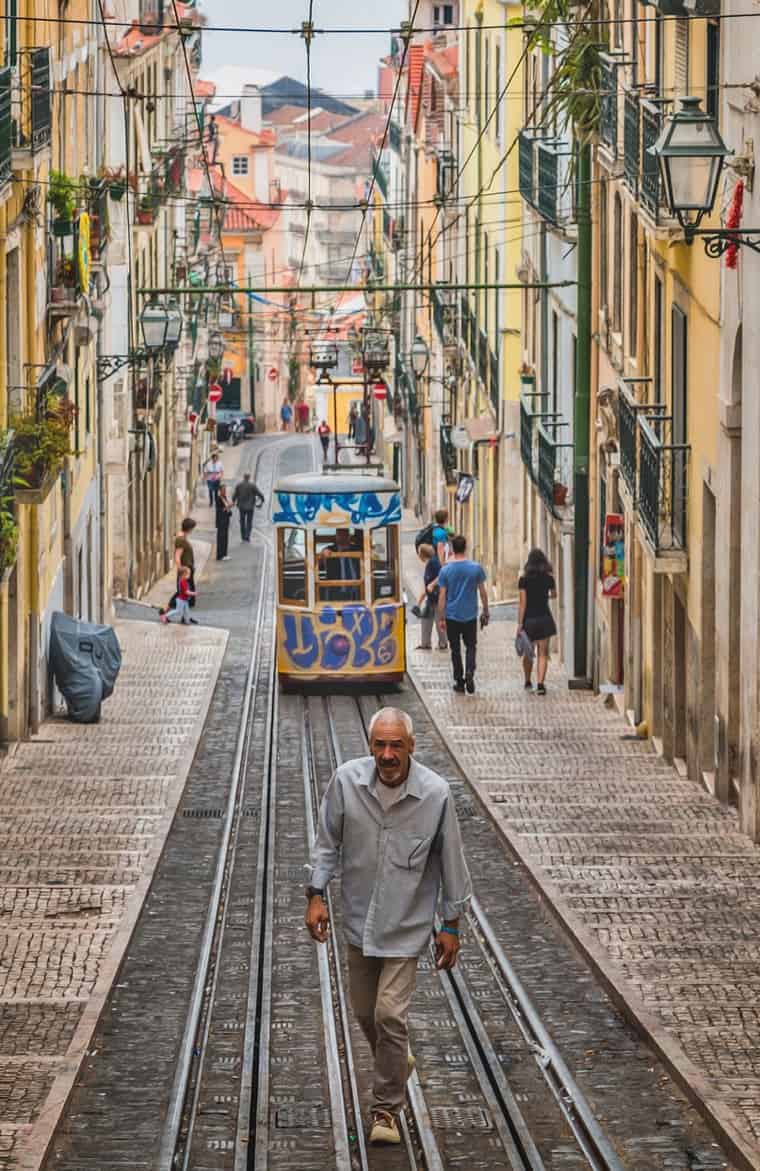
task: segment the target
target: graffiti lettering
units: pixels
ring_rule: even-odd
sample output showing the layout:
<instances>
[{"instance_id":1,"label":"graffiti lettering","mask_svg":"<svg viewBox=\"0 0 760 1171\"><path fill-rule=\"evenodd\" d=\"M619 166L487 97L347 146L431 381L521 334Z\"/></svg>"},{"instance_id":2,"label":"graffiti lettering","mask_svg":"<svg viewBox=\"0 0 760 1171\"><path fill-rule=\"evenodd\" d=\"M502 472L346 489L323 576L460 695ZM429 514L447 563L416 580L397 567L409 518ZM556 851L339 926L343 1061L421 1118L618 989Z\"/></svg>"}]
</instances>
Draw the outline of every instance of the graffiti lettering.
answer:
<instances>
[{"instance_id":1,"label":"graffiti lettering","mask_svg":"<svg viewBox=\"0 0 760 1171\"><path fill-rule=\"evenodd\" d=\"M285 657L295 670L334 672L346 670L371 672L378 669L403 670L403 612L401 607L380 606L373 610L363 606L347 606L339 613L331 606L315 614L298 614L282 613L281 618L282 630L280 643Z\"/></svg>"},{"instance_id":2,"label":"graffiti lettering","mask_svg":"<svg viewBox=\"0 0 760 1171\"><path fill-rule=\"evenodd\" d=\"M398 523L401 519L400 493L394 492L379 494L370 492L358 493L317 493L307 494L276 492L277 501L272 518L273 524L284 524L301 525L314 523L334 526L371 524L380 527Z\"/></svg>"}]
</instances>

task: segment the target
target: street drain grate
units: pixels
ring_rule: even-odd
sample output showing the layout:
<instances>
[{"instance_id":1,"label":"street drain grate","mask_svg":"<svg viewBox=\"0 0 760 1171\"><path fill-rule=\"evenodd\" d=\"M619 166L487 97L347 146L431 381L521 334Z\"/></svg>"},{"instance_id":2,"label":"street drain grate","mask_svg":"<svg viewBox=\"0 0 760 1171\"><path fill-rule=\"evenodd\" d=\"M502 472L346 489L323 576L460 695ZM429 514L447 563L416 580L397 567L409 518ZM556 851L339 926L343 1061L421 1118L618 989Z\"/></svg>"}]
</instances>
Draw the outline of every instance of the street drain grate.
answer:
<instances>
[{"instance_id":1,"label":"street drain grate","mask_svg":"<svg viewBox=\"0 0 760 1171\"><path fill-rule=\"evenodd\" d=\"M199 818L218 819L223 817L225 810L218 808L186 808L181 811L181 816L188 818Z\"/></svg>"},{"instance_id":2,"label":"street drain grate","mask_svg":"<svg viewBox=\"0 0 760 1171\"><path fill-rule=\"evenodd\" d=\"M327 1106L296 1103L282 1106L276 1110L275 1121L276 1129L316 1129L323 1130L330 1126L330 1113Z\"/></svg>"},{"instance_id":3,"label":"street drain grate","mask_svg":"<svg viewBox=\"0 0 760 1171\"><path fill-rule=\"evenodd\" d=\"M489 1131L493 1129L492 1121L487 1111L480 1107L432 1106L429 1109L432 1124L442 1129L465 1131Z\"/></svg>"}]
</instances>

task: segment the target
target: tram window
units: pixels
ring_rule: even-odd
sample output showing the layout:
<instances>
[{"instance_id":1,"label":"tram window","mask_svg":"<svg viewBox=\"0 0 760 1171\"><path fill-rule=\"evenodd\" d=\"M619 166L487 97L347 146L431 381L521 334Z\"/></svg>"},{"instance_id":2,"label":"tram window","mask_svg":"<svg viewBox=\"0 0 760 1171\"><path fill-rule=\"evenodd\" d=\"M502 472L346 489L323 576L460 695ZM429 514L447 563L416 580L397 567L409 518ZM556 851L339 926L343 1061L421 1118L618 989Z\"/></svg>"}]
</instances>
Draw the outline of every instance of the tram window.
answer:
<instances>
[{"instance_id":1,"label":"tram window","mask_svg":"<svg viewBox=\"0 0 760 1171\"><path fill-rule=\"evenodd\" d=\"M383 527L371 530L372 552L372 601L398 600L398 558L397 529Z\"/></svg>"},{"instance_id":2,"label":"tram window","mask_svg":"<svg viewBox=\"0 0 760 1171\"><path fill-rule=\"evenodd\" d=\"M279 601L285 604L305 606L307 601L306 564L306 532L304 528L278 528L279 560Z\"/></svg>"},{"instance_id":3,"label":"tram window","mask_svg":"<svg viewBox=\"0 0 760 1171\"><path fill-rule=\"evenodd\" d=\"M360 529L341 528L336 530L318 529L314 533L315 551L315 581L317 602L360 602L364 600L364 532Z\"/></svg>"}]
</instances>

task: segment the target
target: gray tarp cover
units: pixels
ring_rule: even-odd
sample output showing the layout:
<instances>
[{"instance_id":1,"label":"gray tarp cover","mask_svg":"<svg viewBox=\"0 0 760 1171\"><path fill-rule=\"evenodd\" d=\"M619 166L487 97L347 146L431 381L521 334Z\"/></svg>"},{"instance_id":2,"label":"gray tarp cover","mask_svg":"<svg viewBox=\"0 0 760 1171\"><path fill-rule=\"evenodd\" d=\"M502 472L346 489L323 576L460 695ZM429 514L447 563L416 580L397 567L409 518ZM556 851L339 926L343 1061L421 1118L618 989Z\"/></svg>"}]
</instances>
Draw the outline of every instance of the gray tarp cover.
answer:
<instances>
[{"instance_id":1,"label":"gray tarp cover","mask_svg":"<svg viewBox=\"0 0 760 1171\"><path fill-rule=\"evenodd\" d=\"M66 702L69 717L78 722L90 722L98 719L101 701L111 695L121 664L121 651L117 637L112 627L82 622L61 612L55 612L52 617L50 645L50 661L55 680Z\"/></svg>"}]
</instances>

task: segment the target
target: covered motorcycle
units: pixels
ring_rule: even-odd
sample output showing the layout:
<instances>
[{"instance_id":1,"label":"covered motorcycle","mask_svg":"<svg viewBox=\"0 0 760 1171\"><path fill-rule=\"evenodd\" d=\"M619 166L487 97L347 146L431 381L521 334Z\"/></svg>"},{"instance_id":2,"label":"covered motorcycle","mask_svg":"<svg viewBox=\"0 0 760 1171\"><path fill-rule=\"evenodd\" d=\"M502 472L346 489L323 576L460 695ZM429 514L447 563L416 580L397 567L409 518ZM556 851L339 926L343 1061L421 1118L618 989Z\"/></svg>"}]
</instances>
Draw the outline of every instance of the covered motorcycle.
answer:
<instances>
[{"instance_id":1,"label":"covered motorcycle","mask_svg":"<svg viewBox=\"0 0 760 1171\"><path fill-rule=\"evenodd\" d=\"M113 627L80 621L61 612L55 612L52 617L50 643L50 661L55 681L66 702L68 716L76 722L94 723L99 721L102 701L111 695L121 666L121 649Z\"/></svg>"}]
</instances>

